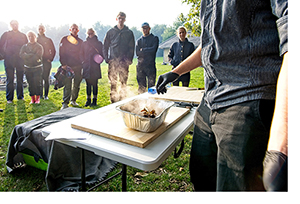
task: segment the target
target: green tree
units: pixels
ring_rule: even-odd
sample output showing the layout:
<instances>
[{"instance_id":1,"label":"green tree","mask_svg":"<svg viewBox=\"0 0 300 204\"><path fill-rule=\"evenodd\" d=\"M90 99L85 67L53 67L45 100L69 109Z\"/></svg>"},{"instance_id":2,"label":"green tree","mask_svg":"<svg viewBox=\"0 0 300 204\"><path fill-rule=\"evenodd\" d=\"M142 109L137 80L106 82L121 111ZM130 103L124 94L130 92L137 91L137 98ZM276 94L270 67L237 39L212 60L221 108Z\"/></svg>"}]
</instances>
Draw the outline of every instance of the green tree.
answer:
<instances>
[{"instance_id":1,"label":"green tree","mask_svg":"<svg viewBox=\"0 0 300 204\"><path fill-rule=\"evenodd\" d=\"M143 35L141 29L142 28L132 27L129 29L133 31L131 32L133 32L135 41Z\"/></svg>"},{"instance_id":2,"label":"green tree","mask_svg":"<svg viewBox=\"0 0 300 204\"><path fill-rule=\"evenodd\" d=\"M159 42L160 44L163 40L162 34L163 34L167 26L164 24L156 24L152 27L151 28L151 33L159 38ZM157 57L162 57L163 55L163 49L158 49L158 50L156 54Z\"/></svg>"},{"instance_id":3,"label":"green tree","mask_svg":"<svg viewBox=\"0 0 300 204\"><path fill-rule=\"evenodd\" d=\"M185 20L180 18L180 15L173 23L173 25L171 26L166 27L163 34L162 35L162 41L164 41L173 36L176 34L176 30L177 30L179 26L181 26L185 25Z\"/></svg>"},{"instance_id":4,"label":"green tree","mask_svg":"<svg viewBox=\"0 0 300 204\"><path fill-rule=\"evenodd\" d=\"M185 22L184 25L187 29L191 31L195 36L200 36L201 32L200 17L201 0L181 0L182 2L192 6L188 14L185 17L182 13L179 17L181 20Z\"/></svg>"},{"instance_id":5,"label":"green tree","mask_svg":"<svg viewBox=\"0 0 300 204\"><path fill-rule=\"evenodd\" d=\"M93 26L93 27L97 34L98 40L100 40L102 43L107 32L111 27L112 26L106 25L101 24L101 22L97 21L99 22L96 22Z\"/></svg>"}]
</instances>

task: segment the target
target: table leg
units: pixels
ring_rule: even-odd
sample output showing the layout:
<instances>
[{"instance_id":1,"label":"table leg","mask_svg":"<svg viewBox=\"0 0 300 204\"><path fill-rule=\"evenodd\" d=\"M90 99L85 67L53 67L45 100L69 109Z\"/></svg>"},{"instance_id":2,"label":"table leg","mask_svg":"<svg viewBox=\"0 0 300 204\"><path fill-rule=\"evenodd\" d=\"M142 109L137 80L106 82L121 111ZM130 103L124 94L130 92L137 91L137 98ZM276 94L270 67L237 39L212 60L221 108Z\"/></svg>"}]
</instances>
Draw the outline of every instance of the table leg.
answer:
<instances>
[{"instance_id":1,"label":"table leg","mask_svg":"<svg viewBox=\"0 0 300 204\"><path fill-rule=\"evenodd\" d=\"M84 149L81 149L81 177L82 191L86 191L86 185L85 170L85 154Z\"/></svg>"},{"instance_id":2,"label":"table leg","mask_svg":"<svg viewBox=\"0 0 300 204\"><path fill-rule=\"evenodd\" d=\"M122 165L122 191L125 192L127 191L127 165L123 164Z\"/></svg>"}]
</instances>

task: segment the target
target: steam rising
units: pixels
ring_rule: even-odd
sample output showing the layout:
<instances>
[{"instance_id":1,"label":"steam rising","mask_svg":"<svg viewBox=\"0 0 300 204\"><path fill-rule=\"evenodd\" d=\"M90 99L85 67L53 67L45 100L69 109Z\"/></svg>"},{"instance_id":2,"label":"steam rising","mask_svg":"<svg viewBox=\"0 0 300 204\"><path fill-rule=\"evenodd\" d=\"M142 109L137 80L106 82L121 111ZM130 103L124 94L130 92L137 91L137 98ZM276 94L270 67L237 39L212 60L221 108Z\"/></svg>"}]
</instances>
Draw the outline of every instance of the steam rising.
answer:
<instances>
[{"instance_id":1,"label":"steam rising","mask_svg":"<svg viewBox=\"0 0 300 204\"><path fill-rule=\"evenodd\" d=\"M145 108L147 108L149 110L154 110L158 117L164 110L170 106L170 103L163 101L151 99L137 99L129 102L120 107L121 110L136 114L142 116L143 116L143 113L141 111Z\"/></svg>"},{"instance_id":2,"label":"steam rising","mask_svg":"<svg viewBox=\"0 0 300 204\"><path fill-rule=\"evenodd\" d=\"M125 99L127 95L127 82L128 78L129 66L131 62L124 60L116 59L118 60L110 60L109 65L108 75L111 86L111 90L110 97L112 103ZM118 78L120 82L120 86L118 88Z\"/></svg>"}]
</instances>

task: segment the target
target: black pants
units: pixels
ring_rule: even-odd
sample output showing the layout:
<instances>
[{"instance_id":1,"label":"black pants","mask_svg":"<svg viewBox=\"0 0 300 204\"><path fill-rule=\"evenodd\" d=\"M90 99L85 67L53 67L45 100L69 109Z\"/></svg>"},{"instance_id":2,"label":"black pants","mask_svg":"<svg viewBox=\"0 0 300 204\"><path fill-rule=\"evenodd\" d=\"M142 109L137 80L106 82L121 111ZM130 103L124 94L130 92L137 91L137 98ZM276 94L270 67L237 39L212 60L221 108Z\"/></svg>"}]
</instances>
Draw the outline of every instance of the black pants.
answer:
<instances>
[{"instance_id":1,"label":"black pants","mask_svg":"<svg viewBox=\"0 0 300 204\"><path fill-rule=\"evenodd\" d=\"M43 88L44 90L44 96L47 97L49 92L50 82L49 78L51 67L52 67L51 62L46 61L48 60L43 60L43 66L42 81L43 79L41 90L42 88L41 92L41 96L43 96Z\"/></svg>"},{"instance_id":2,"label":"black pants","mask_svg":"<svg viewBox=\"0 0 300 204\"><path fill-rule=\"evenodd\" d=\"M29 87L29 94L30 96L41 95L42 85L42 67L38 67L40 68L25 68L25 73Z\"/></svg>"},{"instance_id":3,"label":"black pants","mask_svg":"<svg viewBox=\"0 0 300 204\"><path fill-rule=\"evenodd\" d=\"M93 88L93 95L96 96L97 96L98 92L98 79L94 79L90 78L91 79L85 79L86 83L86 92L87 96L91 96L92 90Z\"/></svg>"},{"instance_id":4,"label":"black pants","mask_svg":"<svg viewBox=\"0 0 300 204\"><path fill-rule=\"evenodd\" d=\"M7 80L6 81L6 97L7 101L12 101L14 97L14 81L15 71L16 73L16 83L17 89L16 87L17 97L18 99L22 99L24 97L23 90L23 85L24 69L22 61L19 57L15 56L10 56L12 57L7 57L4 61L5 68Z\"/></svg>"},{"instance_id":5,"label":"black pants","mask_svg":"<svg viewBox=\"0 0 300 204\"><path fill-rule=\"evenodd\" d=\"M147 91L147 87L149 88L155 86L156 74L156 68L148 67L137 67L136 71L137 77L137 81L139 86L138 91L139 94L143 93Z\"/></svg>"}]
</instances>

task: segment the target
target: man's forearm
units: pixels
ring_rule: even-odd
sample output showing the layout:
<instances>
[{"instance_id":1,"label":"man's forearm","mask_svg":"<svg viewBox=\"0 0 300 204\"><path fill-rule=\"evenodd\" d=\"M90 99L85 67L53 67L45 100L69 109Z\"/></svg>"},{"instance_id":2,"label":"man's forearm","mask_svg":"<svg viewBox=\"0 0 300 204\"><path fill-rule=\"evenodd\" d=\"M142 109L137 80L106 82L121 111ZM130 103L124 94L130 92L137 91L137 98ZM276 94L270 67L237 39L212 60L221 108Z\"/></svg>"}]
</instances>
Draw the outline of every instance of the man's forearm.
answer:
<instances>
[{"instance_id":1,"label":"man's forearm","mask_svg":"<svg viewBox=\"0 0 300 204\"><path fill-rule=\"evenodd\" d=\"M181 75L191 71L196 68L202 66L201 53L201 49L199 46L192 54L181 63L174 69L171 71L180 75Z\"/></svg>"},{"instance_id":2,"label":"man's forearm","mask_svg":"<svg viewBox=\"0 0 300 204\"><path fill-rule=\"evenodd\" d=\"M277 83L276 98L275 109L272 124L270 133L270 137L268 146L268 150L276 150L288 155L288 51L284 56L282 66L279 75Z\"/></svg>"}]
</instances>

